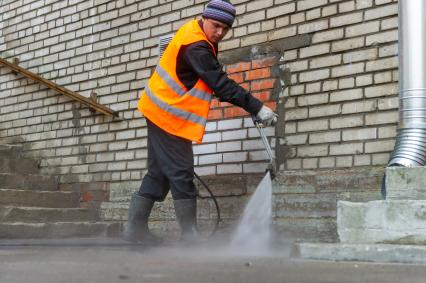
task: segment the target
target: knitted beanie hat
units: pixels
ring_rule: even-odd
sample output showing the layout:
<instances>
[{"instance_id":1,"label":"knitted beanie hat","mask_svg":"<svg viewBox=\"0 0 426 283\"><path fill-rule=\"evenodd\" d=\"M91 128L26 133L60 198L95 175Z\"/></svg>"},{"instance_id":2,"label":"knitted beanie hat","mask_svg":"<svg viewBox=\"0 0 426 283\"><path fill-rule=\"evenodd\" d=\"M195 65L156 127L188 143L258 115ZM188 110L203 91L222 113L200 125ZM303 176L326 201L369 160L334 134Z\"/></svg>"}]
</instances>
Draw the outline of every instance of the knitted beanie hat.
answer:
<instances>
[{"instance_id":1,"label":"knitted beanie hat","mask_svg":"<svg viewBox=\"0 0 426 283\"><path fill-rule=\"evenodd\" d=\"M230 27L231 27L235 19L236 14L236 10L234 6L227 0L211 0L208 4L202 16L205 18L207 18L219 21L226 24Z\"/></svg>"}]
</instances>

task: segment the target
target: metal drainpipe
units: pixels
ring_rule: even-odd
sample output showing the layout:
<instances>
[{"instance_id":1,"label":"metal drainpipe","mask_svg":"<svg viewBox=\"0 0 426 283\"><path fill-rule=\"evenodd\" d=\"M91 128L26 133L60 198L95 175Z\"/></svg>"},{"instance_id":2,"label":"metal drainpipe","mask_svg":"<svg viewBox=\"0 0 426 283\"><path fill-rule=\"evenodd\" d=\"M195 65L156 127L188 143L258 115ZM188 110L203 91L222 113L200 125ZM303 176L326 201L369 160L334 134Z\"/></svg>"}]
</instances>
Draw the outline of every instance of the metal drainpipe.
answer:
<instances>
[{"instance_id":1,"label":"metal drainpipe","mask_svg":"<svg viewBox=\"0 0 426 283\"><path fill-rule=\"evenodd\" d=\"M426 0L399 0L399 81L400 97L399 127L395 147L390 159L388 166L401 166L408 167L425 165L426 161Z\"/></svg>"}]
</instances>

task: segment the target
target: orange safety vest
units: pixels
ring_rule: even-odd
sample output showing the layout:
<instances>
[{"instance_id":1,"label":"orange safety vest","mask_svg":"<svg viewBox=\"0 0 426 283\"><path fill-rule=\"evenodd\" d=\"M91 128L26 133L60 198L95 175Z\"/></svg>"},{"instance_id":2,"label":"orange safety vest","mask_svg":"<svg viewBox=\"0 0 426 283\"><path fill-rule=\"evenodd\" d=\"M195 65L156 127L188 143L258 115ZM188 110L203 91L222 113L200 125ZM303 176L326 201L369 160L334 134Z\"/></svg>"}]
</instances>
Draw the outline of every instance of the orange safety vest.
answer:
<instances>
[{"instance_id":1,"label":"orange safety vest","mask_svg":"<svg viewBox=\"0 0 426 283\"><path fill-rule=\"evenodd\" d=\"M142 92L138 105L139 111L152 122L170 134L200 143L204 134L213 91L199 78L193 88L188 90L179 79L176 73L177 57L181 47L190 44L201 41L205 41L211 45L213 50L215 50L212 43L208 39L196 20L192 20L181 27L170 42L159 62L154 73L149 80L148 84Z\"/></svg>"}]
</instances>

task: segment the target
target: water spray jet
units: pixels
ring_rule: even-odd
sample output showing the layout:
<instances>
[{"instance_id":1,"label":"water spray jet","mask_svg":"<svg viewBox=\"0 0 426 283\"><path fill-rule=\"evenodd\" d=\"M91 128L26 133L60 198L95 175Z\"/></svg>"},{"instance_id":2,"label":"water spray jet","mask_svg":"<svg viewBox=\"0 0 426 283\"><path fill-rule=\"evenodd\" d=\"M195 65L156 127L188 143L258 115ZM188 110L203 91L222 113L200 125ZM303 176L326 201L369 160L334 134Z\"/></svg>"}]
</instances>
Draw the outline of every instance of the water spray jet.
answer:
<instances>
[{"instance_id":1,"label":"water spray jet","mask_svg":"<svg viewBox=\"0 0 426 283\"><path fill-rule=\"evenodd\" d=\"M258 130L263 143L266 149L269 158L269 162L266 169L266 173L246 207L239 224L231 240L231 250L237 254L260 254L269 251L271 239L270 227L272 219L272 181L276 175L276 164L271 147L266 136L263 123L253 116L253 122ZM216 198L205 182L195 173L195 176L209 193L215 204L217 215L215 226L209 237L214 236L218 229L219 224L221 220L220 209Z\"/></svg>"},{"instance_id":2,"label":"water spray jet","mask_svg":"<svg viewBox=\"0 0 426 283\"><path fill-rule=\"evenodd\" d=\"M240 254L261 255L270 252L272 212L272 181L275 177L276 167L271 147L267 139L262 122L253 117L253 122L258 130L269 157L269 163L266 170L266 174L258 186L255 192L248 203L244 211L239 224L231 240L231 249L236 253Z\"/></svg>"}]
</instances>

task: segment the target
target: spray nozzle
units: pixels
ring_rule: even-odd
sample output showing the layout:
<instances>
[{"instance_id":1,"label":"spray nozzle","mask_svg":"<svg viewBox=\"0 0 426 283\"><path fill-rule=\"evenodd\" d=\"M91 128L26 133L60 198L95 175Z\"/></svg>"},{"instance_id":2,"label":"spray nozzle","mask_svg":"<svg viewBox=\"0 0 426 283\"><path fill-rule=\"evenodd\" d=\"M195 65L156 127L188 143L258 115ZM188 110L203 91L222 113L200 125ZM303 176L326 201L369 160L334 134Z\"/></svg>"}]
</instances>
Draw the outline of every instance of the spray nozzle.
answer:
<instances>
[{"instance_id":1,"label":"spray nozzle","mask_svg":"<svg viewBox=\"0 0 426 283\"><path fill-rule=\"evenodd\" d=\"M266 170L266 172L269 172L271 179L272 180L274 180L276 176L276 171L275 164L270 164L272 163L268 164L268 166Z\"/></svg>"}]
</instances>

